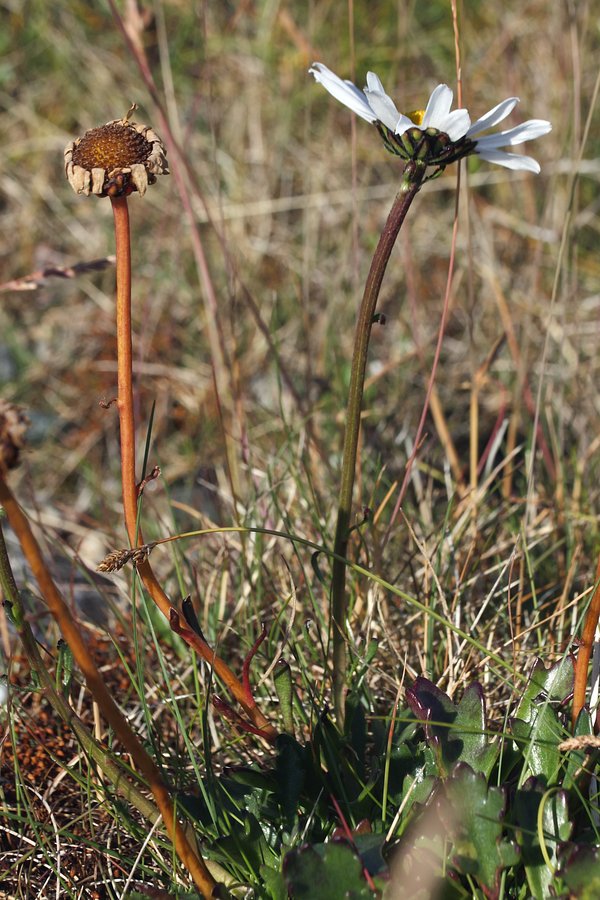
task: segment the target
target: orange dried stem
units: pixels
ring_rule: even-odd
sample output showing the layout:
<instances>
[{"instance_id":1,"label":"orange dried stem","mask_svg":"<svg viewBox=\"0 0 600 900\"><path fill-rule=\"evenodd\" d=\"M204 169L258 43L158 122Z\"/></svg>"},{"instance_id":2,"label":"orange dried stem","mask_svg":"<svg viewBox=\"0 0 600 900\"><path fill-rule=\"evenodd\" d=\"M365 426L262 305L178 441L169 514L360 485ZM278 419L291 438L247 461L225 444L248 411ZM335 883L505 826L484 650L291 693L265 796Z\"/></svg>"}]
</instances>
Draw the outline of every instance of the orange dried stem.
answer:
<instances>
[{"instance_id":1,"label":"orange dried stem","mask_svg":"<svg viewBox=\"0 0 600 900\"><path fill-rule=\"evenodd\" d=\"M222 660L217 657L207 642L183 621L178 611L171 607L169 619L172 630L177 634L205 660L212 667L219 678L227 687L240 705L245 711L255 727L259 729L266 739L273 742L277 736L277 731L260 710L251 694L247 694L242 683L238 680L231 670Z\"/></svg>"},{"instance_id":2,"label":"orange dried stem","mask_svg":"<svg viewBox=\"0 0 600 900\"><path fill-rule=\"evenodd\" d=\"M600 618L600 558L597 565L595 589L585 619L581 641L575 666L572 722L574 727L578 716L585 703L589 661L591 656L596 629Z\"/></svg>"},{"instance_id":3,"label":"orange dried stem","mask_svg":"<svg viewBox=\"0 0 600 900\"><path fill-rule=\"evenodd\" d=\"M42 595L85 678L86 684L107 721L149 785L177 854L190 873L196 886L209 898L216 884L204 863L194 852L173 812L173 802L156 765L141 745L108 691L68 607L54 583L28 521L0 473L0 502L36 579Z\"/></svg>"},{"instance_id":4,"label":"orange dried stem","mask_svg":"<svg viewBox=\"0 0 600 900\"><path fill-rule=\"evenodd\" d=\"M118 405L119 415L123 504L125 523L131 546L136 547L140 537L137 533L137 484L135 474L135 429L133 403L132 362L131 281L131 254L128 203L126 197L111 198L114 219L116 254L116 283L117 287L116 308L117 333Z\"/></svg>"},{"instance_id":5,"label":"orange dried stem","mask_svg":"<svg viewBox=\"0 0 600 900\"><path fill-rule=\"evenodd\" d=\"M135 470L135 433L132 368L131 273L131 250L128 205L126 197L111 198L115 229L117 306L117 353L118 405L120 434L123 508L126 528L131 546L135 547L143 545L143 537L137 521L138 511L138 491ZM209 645L200 639L193 643L186 639L213 668L215 672L250 716L254 725L263 730L272 728L252 700L253 706L249 707L243 685L226 664L216 657ZM137 570L146 589L155 603L173 627L173 605L156 578L148 559L137 563Z\"/></svg>"}]
</instances>

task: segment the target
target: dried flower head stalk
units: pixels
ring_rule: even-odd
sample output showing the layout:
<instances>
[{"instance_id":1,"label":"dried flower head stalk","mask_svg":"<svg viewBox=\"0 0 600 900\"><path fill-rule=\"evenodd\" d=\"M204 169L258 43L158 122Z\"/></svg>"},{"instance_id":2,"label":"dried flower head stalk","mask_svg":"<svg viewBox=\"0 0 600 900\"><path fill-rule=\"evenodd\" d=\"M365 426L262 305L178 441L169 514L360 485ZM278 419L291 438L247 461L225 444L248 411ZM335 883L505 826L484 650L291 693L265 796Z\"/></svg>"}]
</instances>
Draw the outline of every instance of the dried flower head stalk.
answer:
<instances>
[{"instance_id":1,"label":"dried flower head stalk","mask_svg":"<svg viewBox=\"0 0 600 900\"><path fill-rule=\"evenodd\" d=\"M143 542L137 523L138 493L135 469L135 433L132 368L131 271L131 245L128 206L128 198L135 190L143 196L149 184L155 183L158 174L168 174L165 148L160 139L150 126L138 124L129 119L137 107L134 103L124 117L88 131L65 149L65 169L68 180L77 193L110 198L113 211L115 230L117 292L116 303L117 339L118 401L124 517L129 539L132 549ZM153 597L166 616L170 607L168 599L155 583Z\"/></svg>"},{"instance_id":2,"label":"dried flower head stalk","mask_svg":"<svg viewBox=\"0 0 600 900\"><path fill-rule=\"evenodd\" d=\"M148 186L155 183L157 175L169 174L165 149L161 140L151 127L130 121L130 117L137 107L134 103L124 118L109 122L102 126L91 129L68 145L64 152L66 177L77 194L117 197L128 196L136 190L143 196Z\"/></svg>"},{"instance_id":3,"label":"dried flower head stalk","mask_svg":"<svg viewBox=\"0 0 600 900\"><path fill-rule=\"evenodd\" d=\"M22 408L3 399L0 399L0 472L5 472L18 466L20 459L20 452L25 444L25 435L30 422Z\"/></svg>"},{"instance_id":4,"label":"dried flower head stalk","mask_svg":"<svg viewBox=\"0 0 600 900\"><path fill-rule=\"evenodd\" d=\"M128 197L136 190L142 195L149 184L155 183L157 174L168 174L165 149L152 128L129 122L135 104L124 118L87 132L83 137L71 143L65 151L66 175L76 192L110 197L114 218L116 259L116 321L117 343L117 405L119 417L122 490L124 517L130 548L123 551L113 551L100 563L101 571L117 571L128 562L133 562L146 589L154 602L169 621L175 611L166 593L158 581L147 557L155 543L145 545L138 519L138 503L141 490L154 472L138 481L135 470L136 454L132 366L131 271L131 243L128 206ZM253 701L249 708L244 685L206 643L201 640L199 651L249 715L254 725L262 729L269 723Z\"/></svg>"}]
</instances>

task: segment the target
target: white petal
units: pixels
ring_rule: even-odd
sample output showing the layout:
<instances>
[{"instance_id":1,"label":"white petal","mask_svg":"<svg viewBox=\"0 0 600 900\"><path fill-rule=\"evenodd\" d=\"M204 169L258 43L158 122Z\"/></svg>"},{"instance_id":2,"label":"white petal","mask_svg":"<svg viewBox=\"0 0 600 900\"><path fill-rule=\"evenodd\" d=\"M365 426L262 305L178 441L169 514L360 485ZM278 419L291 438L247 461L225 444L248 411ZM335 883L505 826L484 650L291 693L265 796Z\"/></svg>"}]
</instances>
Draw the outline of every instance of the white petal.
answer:
<instances>
[{"instance_id":1,"label":"white petal","mask_svg":"<svg viewBox=\"0 0 600 900\"><path fill-rule=\"evenodd\" d=\"M528 120L527 122L508 130L494 134L485 136L477 140L477 147L490 149L507 146L513 146L542 136L548 133L552 127L550 122L543 120Z\"/></svg>"},{"instance_id":2,"label":"white petal","mask_svg":"<svg viewBox=\"0 0 600 900\"><path fill-rule=\"evenodd\" d=\"M367 84L364 90L367 91L379 92L380 93L385 94L385 89L384 91L383 85L376 73L369 71L366 77Z\"/></svg>"},{"instance_id":3,"label":"white petal","mask_svg":"<svg viewBox=\"0 0 600 900\"><path fill-rule=\"evenodd\" d=\"M375 122L377 117L371 108L363 92L350 81L343 80L321 63L314 63L309 70L317 82L321 83L330 94L362 118L370 122Z\"/></svg>"},{"instance_id":4,"label":"white petal","mask_svg":"<svg viewBox=\"0 0 600 900\"><path fill-rule=\"evenodd\" d=\"M479 143L478 141L476 152L478 156L482 159L516 171L521 170L539 174L540 170L540 165L536 160L530 157L506 152L501 150L493 149L489 149L479 152Z\"/></svg>"},{"instance_id":5,"label":"white petal","mask_svg":"<svg viewBox=\"0 0 600 900\"><path fill-rule=\"evenodd\" d=\"M495 125L507 117L519 101L519 98L513 97L505 100L500 103L473 124L466 135L469 136L482 132Z\"/></svg>"},{"instance_id":6,"label":"white petal","mask_svg":"<svg viewBox=\"0 0 600 900\"><path fill-rule=\"evenodd\" d=\"M400 136L404 134L409 128L416 127L414 122L408 117L404 115L401 115L395 125L394 130L395 133Z\"/></svg>"},{"instance_id":7,"label":"white petal","mask_svg":"<svg viewBox=\"0 0 600 900\"><path fill-rule=\"evenodd\" d=\"M367 72L367 85L364 90L367 101L370 107L375 114L377 119L390 129L394 130L399 119L400 115L394 103L384 90L381 82L377 75L372 72Z\"/></svg>"},{"instance_id":8,"label":"white petal","mask_svg":"<svg viewBox=\"0 0 600 900\"><path fill-rule=\"evenodd\" d=\"M452 104L453 96L452 90L446 84L440 84L435 88L430 97L426 108L421 127L424 129L431 126L441 130L439 122L448 116Z\"/></svg>"},{"instance_id":9,"label":"white petal","mask_svg":"<svg viewBox=\"0 0 600 900\"><path fill-rule=\"evenodd\" d=\"M466 135L469 129L470 123L470 117L466 109L457 109L447 114L445 118L441 120L435 127L447 134L453 141L457 141Z\"/></svg>"}]
</instances>

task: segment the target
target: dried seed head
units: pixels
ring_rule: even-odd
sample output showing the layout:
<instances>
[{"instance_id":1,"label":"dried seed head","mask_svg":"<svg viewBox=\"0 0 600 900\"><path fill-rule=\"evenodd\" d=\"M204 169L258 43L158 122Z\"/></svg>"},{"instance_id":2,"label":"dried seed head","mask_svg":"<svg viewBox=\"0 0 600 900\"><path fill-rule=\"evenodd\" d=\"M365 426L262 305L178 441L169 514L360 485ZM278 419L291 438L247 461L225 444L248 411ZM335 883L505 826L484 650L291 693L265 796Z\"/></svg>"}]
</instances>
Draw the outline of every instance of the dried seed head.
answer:
<instances>
[{"instance_id":1,"label":"dried seed head","mask_svg":"<svg viewBox=\"0 0 600 900\"><path fill-rule=\"evenodd\" d=\"M115 550L107 554L98 565L95 571L109 573L119 571L131 558L130 552L126 550Z\"/></svg>"},{"instance_id":2,"label":"dried seed head","mask_svg":"<svg viewBox=\"0 0 600 900\"><path fill-rule=\"evenodd\" d=\"M136 108L135 103L123 119L114 120L102 126L90 130L67 146L64 154L66 176L76 193L92 194L114 197L127 196L136 190L143 196L149 184L154 184L157 175L169 174L165 149L158 135L148 126L129 121L131 115Z\"/></svg>"},{"instance_id":3,"label":"dried seed head","mask_svg":"<svg viewBox=\"0 0 600 900\"><path fill-rule=\"evenodd\" d=\"M29 420L21 407L0 399L0 472L5 472L18 466L20 453L25 444L25 434L29 425Z\"/></svg>"},{"instance_id":4,"label":"dried seed head","mask_svg":"<svg viewBox=\"0 0 600 900\"><path fill-rule=\"evenodd\" d=\"M128 562L132 561L135 565L145 561L148 557L152 549L156 546L156 542L152 542L130 550L122 549L112 551L103 558L96 568L96 571L109 573L121 570Z\"/></svg>"}]
</instances>

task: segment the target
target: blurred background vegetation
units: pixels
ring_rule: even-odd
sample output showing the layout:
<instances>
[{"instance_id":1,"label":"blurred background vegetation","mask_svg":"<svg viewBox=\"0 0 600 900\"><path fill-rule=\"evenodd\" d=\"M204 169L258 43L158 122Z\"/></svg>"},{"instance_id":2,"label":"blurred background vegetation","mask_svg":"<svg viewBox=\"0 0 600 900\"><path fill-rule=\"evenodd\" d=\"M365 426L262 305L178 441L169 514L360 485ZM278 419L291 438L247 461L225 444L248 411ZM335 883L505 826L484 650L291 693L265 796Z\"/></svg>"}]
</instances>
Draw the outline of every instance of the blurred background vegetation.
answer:
<instances>
[{"instance_id":1,"label":"blurred background vegetation","mask_svg":"<svg viewBox=\"0 0 600 900\"><path fill-rule=\"evenodd\" d=\"M375 70L402 109L418 108L438 81L456 82L450 3L378 2L355 2L352 29L347 4L326 2L165 3L146 5L145 46L175 134L186 152L209 210L234 259L227 259L200 203L196 210L216 292L240 434L247 436L238 456L263 475L299 414L238 284L241 278L256 306L333 460L338 449L354 317L370 256L399 180L399 161L384 153L373 130L352 118L306 75L314 58L362 85L367 68ZM491 280L502 287L521 351L521 373L505 350L499 354L481 400L492 422L504 395L512 402L525 372L544 379L543 417L549 416L564 457L595 437L594 398L597 268L594 257L596 173L591 170L582 181L576 222L578 256L563 271L559 304L550 321L548 303L568 197L569 161L576 151L593 81L598 34L588 3L460 4L464 102L476 117L507 95L522 98L510 124L531 117L551 118L555 131L530 151L542 161L542 176L531 178L472 162L479 180L463 199L452 312L439 387L455 441L466 439L467 383L501 333ZM69 266L113 253L110 204L74 196L62 175L62 151L67 142L88 128L123 115L133 99L141 106L137 118L157 125L151 100L106 3L44 2L4 2L0 72L2 283L51 265ZM0 375L4 395L27 406L33 421L32 448L24 474L46 498L72 504L99 522L113 522L118 504L115 421L96 401L114 393L112 271L68 282L48 279L36 292L2 294ZM190 246L189 230L173 180L164 180L142 200L133 200L136 329L141 413L157 402L154 430L166 481L189 494L205 468L219 472L224 462L201 292ZM375 335L367 430L369 457L396 477L405 464L404 435L413 434L438 323L449 255L456 175L452 169L421 195L387 277L381 306L389 323ZM538 370L549 325L551 330L546 369ZM597 128L584 155L594 161Z\"/></svg>"},{"instance_id":2,"label":"blurred background vegetation","mask_svg":"<svg viewBox=\"0 0 600 900\"><path fill-rule=\"evenodd\" d=\"M450 2L378 2L307 2L194 3L160 0L142 7L124 2L119 6L126 22L142 11L144 46L175 136L186 154L198 188L192 199L216 297L216 317L207 309L206 288L194 264L190 227L172 177L131 203L134 241L134 304L140 433L143 438L154 402L152 462L160 462L165 480L148 492L159 517L166 494L221 523L269 516L273 506L285 505L291 526L330 538L355 311L373 248L399 182L399 161L384 151L373 129L353 118L306 75L315 59L362 85L367 69L375 70L401 109L419 108L437 82L457 83ZM477 443L482 452L502 421L510 421L515 444L528 448L536 401L553 466L535 460L535 488L553 523L556 491L563 505L577 487L575 518L593 516L598 469L591 448L598 432L596 344L598 332L597 189L598 129L593 127L573 204L570 185L593 86L598 39L596 4L528 2L493 4L471 1L458 4L464 101L475 118L511 94L522 98L508 125L533 117L549 118L555 130L530 150L543 164L537 179L469 160L470 180L463 180L451 310L438 381L441 407L467 483L471 386L477 370L504 335L481 390ZM62 173L62 148L86 129L122 115L135 100L138 120L156 124L156 109L106 2L2 2L0 86L0 211L2 227L0 281L4 283L50 266L71 266L113 253L110 204L74 196ZM78 542L87 528L106 545L121 544L116 414L98 405L115 395L113 270L68 279L48 278L34 291L4 290L0 307L0 375L2 395L27 407L32 421L30 452L18 477L24 502L60 509L61 528ZM359 501L376 508L403 471L419 417L437 334L449 258L456 189L455 166L424 190L406 225L385 282L380 306L388 323L374 332L364 426L364 480ZM430 421L408 504L420 501L418 532L435 543L448 512L447 446ZM217 319L223 368L214 380L209 318ZM403 555L404 527L397 522L387 559ZM557 275L558 250L566 214L571 215L562 267ZM524 456L517 457L517 501L524 497ZM306 450L307 427L320 453ZM190 517L169 507L182 528ZM555 277L559 286L553 307L549 304Z\"/></svg>"}]
</instances>

